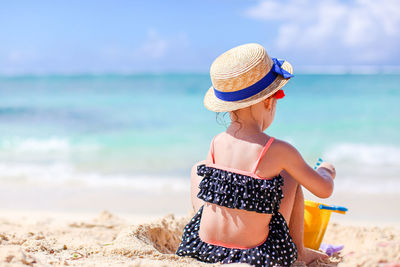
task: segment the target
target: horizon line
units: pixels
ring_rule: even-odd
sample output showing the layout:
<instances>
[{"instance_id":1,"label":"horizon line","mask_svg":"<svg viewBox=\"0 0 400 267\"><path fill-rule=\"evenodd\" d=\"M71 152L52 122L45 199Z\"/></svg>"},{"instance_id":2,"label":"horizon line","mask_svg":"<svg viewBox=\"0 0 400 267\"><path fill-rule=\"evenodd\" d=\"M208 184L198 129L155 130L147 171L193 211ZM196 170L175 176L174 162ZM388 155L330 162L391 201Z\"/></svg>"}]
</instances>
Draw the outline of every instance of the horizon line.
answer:
<instances>
[{"instance_id":1,"label":"horizon line","mask_svg":"<svg viewBox=\"0 0 400 267\"><path fill-rule=\"evenodd\" d=\"M151 76L164 75L209 75L208 71L169 70L157 71L152 70L144 71L124 70L94 71L73 71L69 72L65 71L55 72L36 71L26 72L0 71L0 77L4 78L33 77L43 77L60 76L65 77L69 76L73 77L84 76L136 76L147 75ZM400 74L400 65L355 65L351 66L345 65L303 65L294 68L294 74L321 75L343 75L350 74L358 75L365 74L363 75L384 74Z\"/></svg>"}]
</instances>

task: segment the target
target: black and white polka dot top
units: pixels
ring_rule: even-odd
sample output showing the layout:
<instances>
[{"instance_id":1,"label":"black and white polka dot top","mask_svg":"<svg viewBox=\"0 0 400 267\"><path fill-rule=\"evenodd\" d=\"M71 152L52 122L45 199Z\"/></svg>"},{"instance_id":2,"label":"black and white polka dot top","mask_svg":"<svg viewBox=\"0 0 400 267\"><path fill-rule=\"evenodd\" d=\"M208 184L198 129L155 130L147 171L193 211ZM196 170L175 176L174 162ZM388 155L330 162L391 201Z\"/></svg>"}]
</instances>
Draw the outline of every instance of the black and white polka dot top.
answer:
<instances>
[{"instance_id":1,"label":"black and white polka dot top","mask_svg":"<svg viewBox=\"0 0 400 267\"><path fill-rule=\"evenodd\" d=\"M197 174L204 177L199 185L200 191L197 196L204 201L226 207L258 212L272 214L278 211L281 200L283 196L282 188L283 184L283 179L280 175L267 179L260 177L255 174L261 159L273 141L274 137L271 137L264 147L258 159L252 172L248 172L239 170L221 167L215 164L213 149L213 142L211 146L211 153L213 164L206 165L202 164L197 167Z\"/></svg>"}]
</instances>

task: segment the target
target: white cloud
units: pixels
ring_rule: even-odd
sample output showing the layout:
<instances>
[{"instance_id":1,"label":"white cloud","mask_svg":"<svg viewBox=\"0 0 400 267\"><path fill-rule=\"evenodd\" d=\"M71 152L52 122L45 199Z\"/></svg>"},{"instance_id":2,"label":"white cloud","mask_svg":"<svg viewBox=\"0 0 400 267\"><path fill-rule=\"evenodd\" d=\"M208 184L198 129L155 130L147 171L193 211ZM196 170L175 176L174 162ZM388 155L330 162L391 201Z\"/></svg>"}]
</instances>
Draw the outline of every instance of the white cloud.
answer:
<instances>
[{"instance_id":1,"label":"white cloud","mask_svg":"<svg viewBox=\"0 0 400 267\"><path fill-rule=\"evenodd\" d=\"M152 59L156 60L168 58L169 54L177 53L175 51L184 49L189 46L189 39L185 33L176 33L172 35L168 36L162 36L154 29L149 29L145 40L139 47L136 51L134 57L144 59Z\"/></svg>"},{"instance_id":2,"label":"white cloud","mask_svg":"<svg viewBox=\"0 0 400 267\"><path fill-rule=\"evenodd\" d=\"M29 50L24 50L20 49L18 50L14 49L7 52L6 53L3 60L8 64L11 65L15 65L33 61L36 60L37 60L37 56L33 51Z\"/></svg>"},{"instance_id":3,"label":"white cloud","mask_svg":"<svg viewBox=\"0 0 400 267\"><path fill-rule=\"evenodd\" d=\"M29 72L30 68L36 64L38 64L40 60L39 55L34 50L28 49L15 48L13 49L0 51L0 73L9 74L14 74L20 72Z\"/></svg>"},{"instance_id":4,"label":"white cloud","mask_svg":"<svg viewBox=\"0 0 400 267\"><path fill-rule=\"evenodd\" d=\"M142 45L139 50L139 53L143 53L149 57L155 59L162 58L165 54L167 50L169 45L169 41L168 40L163 38L158 34L156 30L152 29L149 29L147 34L147 38L146 40Z\"/></svg>"},{"instance_id":5,"label":"white cloud","mask_svg":"<svg viewBox=\"0 0 400 267\"><path fill-rule=\"evenodd\" d=\"M182 32L177 32L168 35L150 27L145 34L134 46L129 46L116 43L111 43L98 50L98 57L101 61L98 65L107 67L106 71L112 72L116 70L126 72L128 73L134 71L162 71L176 66L177 61L186 59L185 53L190 46L190 41L186 33Z\"/></svg>"},{"instance_id":6,"label":"white cloud","mask_svg":"<svg viewBox=\"0 0 400 267\"><path fill-rule=\"evenodd\" d=\"M394 53L399 54L400 40L400 1L394 0L364 0L346 1L332 0L322 1L300 0L288 0L284 1L274 0L264 0L246 10L244 15L257 20L278 22L277 36L274 36L274 49L284 52L290 51L303 52L308 55L312 52L310 57L322 61L333 56L344 55L354 63L361 64L390 60Z\"/></svg>"}]
</instances>

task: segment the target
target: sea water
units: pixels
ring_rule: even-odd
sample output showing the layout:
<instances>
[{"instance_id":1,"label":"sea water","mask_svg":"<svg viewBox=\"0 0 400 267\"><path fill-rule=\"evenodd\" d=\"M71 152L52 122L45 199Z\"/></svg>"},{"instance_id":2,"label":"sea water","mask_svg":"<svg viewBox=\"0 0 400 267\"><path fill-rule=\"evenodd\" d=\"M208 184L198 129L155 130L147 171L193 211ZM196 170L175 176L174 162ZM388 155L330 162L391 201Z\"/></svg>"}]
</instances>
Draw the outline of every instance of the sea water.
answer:
<instances>
[{"instance_id":1,"label":"sea water","mask_svg":"<svg viewBox=\"0 0 400 267\"><path fill-rule=\"evenodd\" d=\"M86 184L92 186L126 186L145 191L164 190L166 186L171 190L187 191L191 166L196 162L205 159L211 139L218 133L225 130L230 118L221 114L216 120L216 114L203 107L203 95L211 85L208 74L138 74L132 75L114 74L103 75L0 76L0 184L11 183L29 184L70 183ZM286 97L278 101L275 120L265 133L293 144L312 167L319 157L334 164L337 169L336 190L369 193L400 193L400 74L346 74L326 75L298 74L284 88Z\"/></svg>"}]
</instances>

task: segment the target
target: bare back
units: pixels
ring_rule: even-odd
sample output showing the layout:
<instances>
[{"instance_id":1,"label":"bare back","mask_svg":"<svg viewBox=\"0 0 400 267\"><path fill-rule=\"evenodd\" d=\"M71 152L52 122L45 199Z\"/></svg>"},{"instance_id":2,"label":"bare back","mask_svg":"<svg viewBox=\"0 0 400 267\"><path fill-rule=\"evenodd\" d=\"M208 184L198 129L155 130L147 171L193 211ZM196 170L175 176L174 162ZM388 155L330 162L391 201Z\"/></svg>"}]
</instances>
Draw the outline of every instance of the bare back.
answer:
<instances>
[{"instance_id":1,"label":"bare back","mask_svg":"<svg viewBox=\"0 0 400 267\"><path fill-rule=\"evenodd\" d=\"M205 202L203 212L199 233L200 237L204 242L222 245L226 247L247 248L256 246L264 241L268 235L268 225L272 216L271 214L261 213L239 209L233 209L210 203ZM236 138L226 133L220 133L212 142L208 159L206 164L220 166L225 169L230 169L233 171L242 171L258 179L268 179L277 176L281 171L280 164L271 156L269 156L268 149L274 139L262 133L256 136L252 136L252 140L245 140ZM260 163L264 166L268 166L268 168L260 168Z\"/></svg>"}]
</instances>

